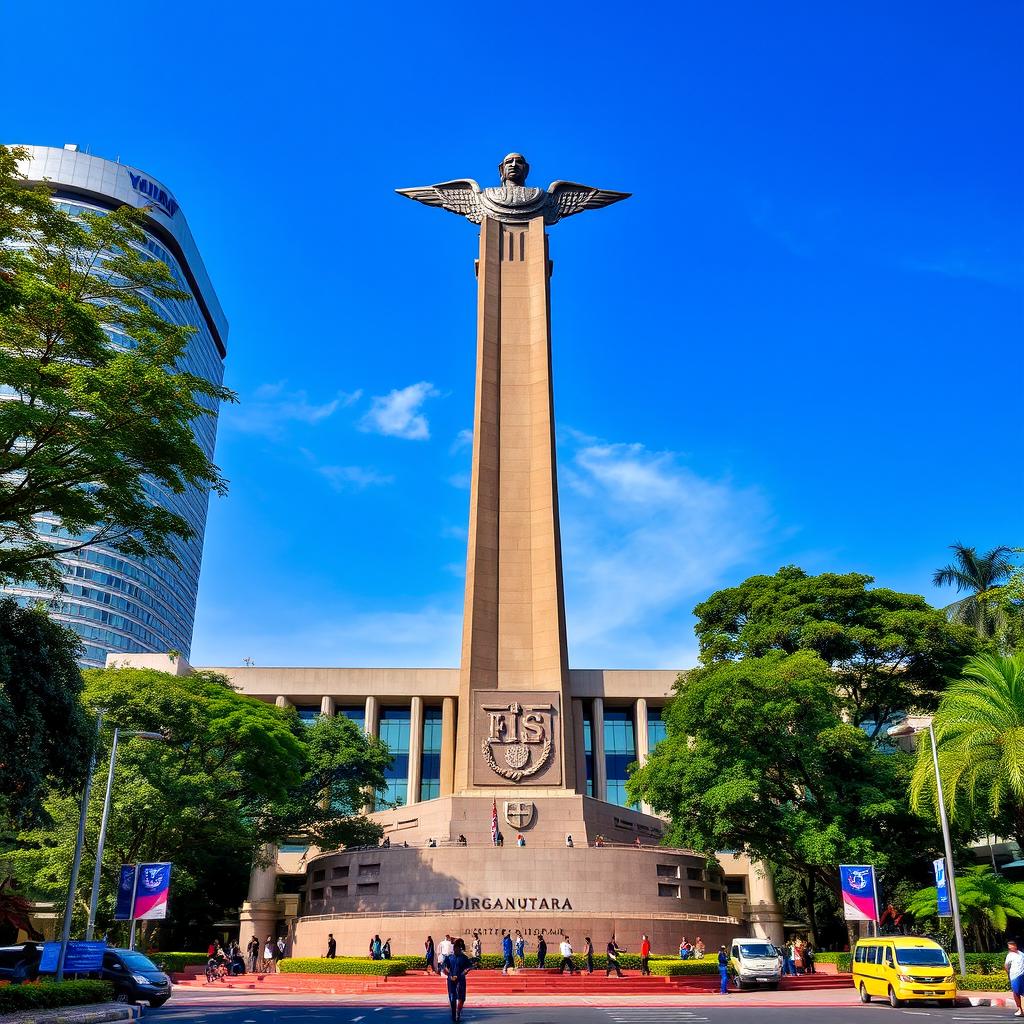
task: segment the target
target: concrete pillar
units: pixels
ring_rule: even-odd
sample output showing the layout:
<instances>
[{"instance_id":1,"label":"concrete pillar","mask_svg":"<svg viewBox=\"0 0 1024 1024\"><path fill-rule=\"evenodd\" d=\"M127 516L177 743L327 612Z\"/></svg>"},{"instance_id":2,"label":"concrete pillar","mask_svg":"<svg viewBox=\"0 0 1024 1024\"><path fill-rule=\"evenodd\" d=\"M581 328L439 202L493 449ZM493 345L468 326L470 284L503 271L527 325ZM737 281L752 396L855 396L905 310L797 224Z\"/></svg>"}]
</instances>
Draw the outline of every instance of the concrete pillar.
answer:
<instances>
[{"instance_id":1,"label":"concrete pillar","mask_svg":"<svg viewBox=\"0 0 1024 1024\"><path fill-rule=\"evenodd\" d=\"M268 935L277 935L278 908L275 894L276 878L277 847L272 844L265 844L259 850L251 872L247 900L243 903L240 913L239 945L244 949L254 934L258 938L262 947Z\"/></svg>"},{"instance_id":2,"label":"concrete pillar","mask_svg":"<svg viewBox=\"0 0 1024 1024\"><path fill-rule=\"evenodd\" d=\"M455 750L456 726L455 699L451 697L444 697L442 703L442 729L440 767L440 796L446 796L452 794L454 787Z\"/></svg>"},{"instance_id":3,"label":"concrete pillar","mask_svg":"<svg viewBox=\"0 0 1024 1024\"><path fill-rule=\"evenodd\" d=\"M594 797L601 800L606 800L607 788L606 784L607 776L604 746L604 707L602 698L594 697L592 704L592 712L591 719L593 770L594 777L593 782Z\"/></svg>"},{"instance_id":4,"label":"concrete pillar","mask_svg":"<svg viewBox=\"0 0 1024 1024\"><path fill-rule=\"evenodd\" d=\"M647 762L649 756L648 729L648 707L646 699L641 697L636 700L634 710L634 723L636 754L638 763L642 766ZM649 814L653 813L649 804L641 803L641 810L645 813Z\"/></svg>"},{"instance_id":5,"label":"concrete pillar","mask_svg":"<svg viewBox=\"0 0 1024 1024\"><path fill-rule=\"evenodd\" d=\"M333 717L335 714L335 700L331 697L326 695L322 697L321 706L321 714L328 717Z\"/></svg>"},{"instance_id":6,"label":"concrete pillar","mask_svg":"<svg viewBox=\"0 0 1024 1024\"><path fill-rule=\"evenodd\" d=\"M579 794L586 795L586 775L584 729L584 712L582 699L572 699L572 725L575 737L576 790Z\"/></svg>"},{"instance_id":7,"label":"concrete pillar","mask_svg":"<svg viewBox=\"0 0 1024 1024\"><path fill-rule=\"evenodd\" d=\"M767 865L763 862L751 862L747 878L749 923L751 928L750 934L779 945L783 942L784 934L783 924L784 914L776 899L773 878Z\"/></svg>"},{"instance_id":8,"label":"concrete pillar","mask_svg":"<svg viewBox=\"0 0 1024 1024\"><path fill-rule=\"evenodd\" d=\"M284 709L292 706L292 702L286 697L282 695L276 697L275 703L278 708Z\"/></svg>"},{"instance_id":9,"label":"concrete pillar","mask_svg":"<svg viewBox=\"0 0 1024 1024\"><path fill-rule=\"evenodd\" d=\"M418 803L420 799L424 720L424 707L422 697L412 696L410 707L410 730L408 776L408 804Z\"/></svg>"},{"instance_id":10,"label":"concrete pillar","mask_svg":"<svg viewBox=\"0 0 1024 1024\"><path fill-rule=\"evenodd\" d=\"M365 704L364 727L366 734L375 738L379 736L379 702L376 696L371 695L366 698Z\"/></svg>"}]
</instances>

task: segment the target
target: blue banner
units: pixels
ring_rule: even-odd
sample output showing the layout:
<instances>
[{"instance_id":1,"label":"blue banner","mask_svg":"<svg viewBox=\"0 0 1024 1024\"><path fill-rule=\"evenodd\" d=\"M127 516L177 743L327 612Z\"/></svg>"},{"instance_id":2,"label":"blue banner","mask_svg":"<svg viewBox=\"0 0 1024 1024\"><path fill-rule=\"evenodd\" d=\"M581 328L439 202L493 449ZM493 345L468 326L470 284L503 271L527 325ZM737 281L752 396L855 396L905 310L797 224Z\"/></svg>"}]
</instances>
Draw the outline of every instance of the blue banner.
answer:
<instances>
[{"instance_id":1,"label":"blue banner","mask_svg":"<svg viewBox=\"0 0 1024 1024\"><path fill-rule=\"evenodd\" d=\"M102 941L68 941L64 967L65 973L84 973L101 970L106 943ZM39 968L41 973L55 973L57 966L61 942L45 942Z\"/></svg>"},{"instance_id":2,"label":"blue banner","mask_svg":"<svg viewBox=\"0 0 1024 1024\"><path fill-rule=\"evenodd\" d=\"M136 869L135 865L122 865L120 875L114 915L114 919L118 921L125 921L130 920L134 893Z\"/></svg>"},{"instance_id":3,"label":"blue banner","mask_svg":"<svg viewBox=\"0 0 1024 1024\"><path fill-rule=\"evenodd\" d=\"M937 903L937 911L939 917L951 917L952 914L945 861L943 857L933 861L933 868L936 881Z\"/></svg>"},{"instance_id":4,"label":"blue banner","mask_svg":"<svg viewBox=\"0 0 1024 1024\"><path fill-rule=\"evenodd\" d=\"M138 864L133 911L134 920L159 919L166 918L168 904L171 864L166 862Z\"/></svg>"},{"instance_id":5,"label":"blue banner","mask_svg":"<svg viewBox=\"0 0 1024 1024\"><path fill-rule=\"evenodd\" d=\"M874 868L870 865L839 865L844 916L845 920L861 920L878 921L879 916Z\"/></svg>"}]
</instances>

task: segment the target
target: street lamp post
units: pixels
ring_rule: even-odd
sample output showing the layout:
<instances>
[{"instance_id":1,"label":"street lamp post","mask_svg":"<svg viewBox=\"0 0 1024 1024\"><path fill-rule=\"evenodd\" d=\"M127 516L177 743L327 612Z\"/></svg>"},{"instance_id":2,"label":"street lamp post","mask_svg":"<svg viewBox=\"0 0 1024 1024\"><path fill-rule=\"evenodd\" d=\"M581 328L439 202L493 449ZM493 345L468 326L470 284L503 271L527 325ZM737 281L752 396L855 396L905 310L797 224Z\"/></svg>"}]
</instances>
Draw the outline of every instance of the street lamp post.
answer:
<instances>
[{"instance_id":1,"label":"street lamp post","mask_svg":"<svg viewBox=\"0 0 1024 1024\"><path fill-rule=\"evenodd\" d=\"M964 941L956 885L951 840L940 770L936 739L932 723L929 719L927 729L930 740L941 826L942 830L946 865L946 875L949 892L954 929L961 975L966 973L966 961ZM923 730L915 728L905 721L900 725L889 729L889 736L907 736Z\"/></svg>"},{"instance_id":2,"label":"street lamp post","mask_svg":"<svg viewBox=\"0 0 1024 1024\"><path fill-rule=\"evenodd\" d=\"M143 738L165 742L166 738L162 733L141 731L126 731L122 733L119 727L115 727L113 736L100 829L97 846L89 911L85 937L87 941L92 941L94 934L106 831L109 817L116 760L120 738Z\"/></svg>"}]
</instances>

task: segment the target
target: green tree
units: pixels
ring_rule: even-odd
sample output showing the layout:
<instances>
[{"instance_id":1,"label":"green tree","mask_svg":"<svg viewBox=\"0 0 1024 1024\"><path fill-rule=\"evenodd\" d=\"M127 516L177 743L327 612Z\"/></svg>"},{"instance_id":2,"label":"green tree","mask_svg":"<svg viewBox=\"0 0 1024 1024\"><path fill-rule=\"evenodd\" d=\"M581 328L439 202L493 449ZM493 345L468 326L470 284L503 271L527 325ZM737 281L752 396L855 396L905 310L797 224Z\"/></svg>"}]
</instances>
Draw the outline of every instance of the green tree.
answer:
<instances>
[{"instance_id":1,"label":"green tree","mask_svg":"<svg viewBox=\"0 0 1024 1024\"><path fill-rule=\"evenodd\" d=\"M1024 883L1013 882L993 872L987 864L967 868L967 874L955 876L960 914L972 935L975 949L983 950L992 948L994 939L1009 928L1011 920L1024 921ZM921 921L937 919L937 892L935 886L922 889L913 894L906 907L907 913Z\"/></svg>"},{"instance_id":2,"label":"green tree","mask_svg":"<svg viewBox=\"0 0 1024 1024\"><path fill-rule=\"evenodd\" d=\"M952 816L968 820L987 816L996 823L985 827L1011 835L1024 847L1024 655L1009 657L983 653L969 660L961 679L951 685L941 699L933 721L945 798ZM912 783L912 802L917 809L935 805L935 780L930 743L919 743Z\"/></svg>"},{"instance_id":3,"label":"green tree","mask_svg":"<svg viewBox=\"0 0 1024 1024\"><path fill-rule=\"evenodd\" d=\"M88 212L73 216L50 202L46 190L28 188L16 169L23 151L0 146L0 381L15 394L0 403L0 581L32 581L47 586L60 586L59 556L102 541L130 555L174 557L172 538L190 538L192 529L184 518L147 499L143 479L172 494L192 488L223 493L227 484L194 437L193 422L215 414L218 402L235 397L226 388L184 371L180 365L193 328L180 326L161 315L161 305L195 301L178 287L168 267L147 252L142 213L126 206L105 215ZM41 515L55 521L41 537L35 517Z\"/></svg>"},{"instance_id":4,"label":"green tree","mask_svg":"<svg viewBox=\"0 0 1024 1024\"><path fill-rule=\"evenodd\" d=\"M913 757L877 746L862 729L844 719L845 703L837 689L834 670L814 652L800 649L790 655L774 649L762 656L714 662L680 679L666 712L667 738L654 749L646 765L633 773L627 786L631 800L646 801L671 818L667 837L674 843L704 851L731 849L793 870L803 877L804 910L817 944L820 940L817 918L817 886L838 892L838 863L872 863L895 874L911 872L933 852L939 837L909 810L906 795Z\"/></svg>"},{"instance_id":5,"label":"green tree","mask_svg":"<svg viewBox=\"0 0 1024 1024\"><path fill-rule=\"evenodd\" d=\"M991 639L1006 626L1005 613L999 598L1001 585L1008 581L1015 567L1012 559L1013 549L1006 546L999 546L979 556L976 548L957 543L949 546L954 553L954 561L935 571L932 581L936 587L954 586L957 592L967 592L967 596L949 605L945 610L952 620L969 624L982 639Z\"/></svg>"},{"instance_id":6,"label":"green tree","mask_svg":"<svg viewBox=\"0 0 1024 1024\"><path fill-rule=\"evenodd\" d=\"M203 939L211 923L239 906L244 896L253 854L262 844L300 837L325 847L376 840L380 828L359 814L367 790L384 787L383 771L390 759L386 749L341 715L305 727L295 713L235 692L224 677L204 671L181 677L151 670L109 669L86 671L85 705L107 708L107 721L127 729L166 732L168 743L129 739L119 751L112 810L106 846L100 919L101 929L109 926L119 865L144 860L168 860L174 862L172 927L179 941ZM75 797L55 792L46 803L53 824L22 833L9 857L25 891L38 898L59 899L66 885L78 814ZM102 805L102 786L97 786L88 821L85 873L94 854ZM77 912L81 916L88 894L83 887Z\"/></svg>"},{"instance_id":7,"label":"green tree","mask_svg":"<svg viewBox=\"0 0 1024 1024\"><path fill-rule=\"evenodd\" d=\"M82 648L78 636L53 621L42 610L20 608L12 598L0 599L0 836L41 819L44 799L51 787L70 792L81 792L94 740L94 719L86 713L79 700L84 682L76 660Z\"/></svg>"},{"instance_id":8,"label":"green tree","mask_svg":"<svg viewBox=\"0 0 1024 1024\"><path fill-rule=\"evenodd\" d=\"M834 687L842 701L844 713L854 725L863 726L872 738L879 737L895 715L912 710L931 710L947 679L957 674L968 657L978 649L978 640L970 628L950 621L921 597L881 588L868 589L873 577L855 573L812 576L791 565L770 576L752 576L737 587L718 591L695 609L702 662L709 664L781 653L813 652L829 666Z\"/></svg>"}]
</instances>

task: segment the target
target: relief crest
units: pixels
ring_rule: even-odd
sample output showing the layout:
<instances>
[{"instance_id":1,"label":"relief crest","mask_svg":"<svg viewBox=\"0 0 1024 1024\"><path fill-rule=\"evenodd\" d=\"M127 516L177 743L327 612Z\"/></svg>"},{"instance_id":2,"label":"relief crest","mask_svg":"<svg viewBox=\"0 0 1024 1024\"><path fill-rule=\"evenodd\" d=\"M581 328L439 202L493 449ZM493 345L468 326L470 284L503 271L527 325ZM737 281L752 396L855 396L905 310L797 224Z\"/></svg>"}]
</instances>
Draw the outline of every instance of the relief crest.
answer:
<instances>
[{"instance_id":1,"label":"relief crest","mask_svg":"<svg viewBox=\"0 0 1024 1024\"><path fill-rule=\"evenodd\" d=\"M516 782L534 775L548 763L552 752L554 708L552 704L527 704L513 701L508 704L483 704L482 709L487 715L487 733L482 744L482 753L485 761L492 771L503 778Z\"/></svg>"}]
</instances>

